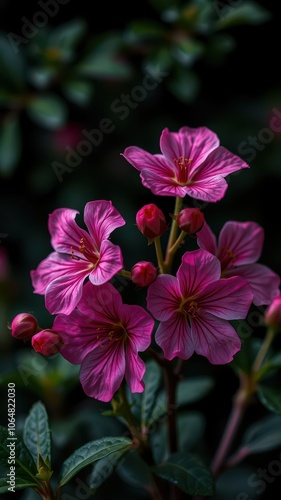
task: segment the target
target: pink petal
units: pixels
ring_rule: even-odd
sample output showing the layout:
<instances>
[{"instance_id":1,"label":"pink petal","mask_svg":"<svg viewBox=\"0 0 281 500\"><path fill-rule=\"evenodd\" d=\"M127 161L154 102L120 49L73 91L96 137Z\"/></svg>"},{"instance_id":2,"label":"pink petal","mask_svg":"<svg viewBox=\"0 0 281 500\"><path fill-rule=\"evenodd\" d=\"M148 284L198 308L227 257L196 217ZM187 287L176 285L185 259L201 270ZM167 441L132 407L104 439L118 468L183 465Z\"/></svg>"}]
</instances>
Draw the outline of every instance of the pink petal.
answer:
<instances>
[{"instance_id":1,"label":"pink petal","mask_svg":"<svg viewBox=\"0 0 281 500\"><path fill-rule=\"evenodd\" d=\"M115 275L123 268L123 259L120 247L114 244L107 240L103 240L101 244L100 251L100 257L99 261L96 266L92 271L89 276L90 281L95 285L100 285L108 281Z\"/></svg>"},{"instance_id":2,"label":"pink petal","mask_svg":"<svg viewBox=\"0 0 281 500\"><path fill-rule=\"evenodd\" d=\"M88 202L85 207L84 212L84 220L90 234L94 241L97 248L99 248L103 240L108 239L110 235L113 230L124 225L125 221L115 207L113 206L111 201L103 200L98 200L96 201Z\"/></svg>"},{"instance_id":3,"label":"pink petal","mask_svg":"<svg viewBox=\"0 0 281 500\"><path fill-rule=\"evenodd\" d=\"M60 334L63 340L64 344L60 352L61 355L70 362L74 364L80 364L87 354L100 345L101 340L96 337L99 335L98 324L96 324L78 311L75 310L69 315L58 314L55 319L53 326L54 330Z\"/></svg>"},{"instance_id":4,"label":"pink petal","mask_svg":"<svg viewBox=\"0 0 281 500\"><path fill-rule=\"evenodd\" d=\"M246 265L227 270L226 275L229 276L235 275L236 276L240 276L246 280L249 284L251 288L254 295L253 302L256 306L264 305L268 305L272 302L273 298L280 294L279 285L280 287L280 277L268 267L264 265L257 263Z\"/></svg>"},{"instance_id":5,"label":"pink petal","mask_svg":"<svg viewBox=\"0 0 281 500\"><path fill-rule=\"evenodd\" d=\"M234 329L227 321L215 317L210 314L206 314L202 317L198 317L191 320L191 329L195 352L199 355L205 356L213 364L225 364L230 362L233 360L233 356L241 349L241 342L239 337Z\"/></svg>"},{"instance_id":6,"label":"pink petal","mask_svg":"<svg viewBox=\"0 0 281 500\"><path fill-rule=\"evenodd\" d=\"M220 233L218 241L218 258L223 262L229 262L229 251L234 255L233 260L227 265L222 267L227 269L236 266L256 262L261 256L264 239L264 229L255 222L241 222L227 221L224 225Z\"/></svg>"},{"instance_id":7,"label":"pink petal","mask_svg":"<svg viewBox=\"0 0 281 500\"><path fill-rule=\"evenodd\" d=\"M199 247L208 251L214 255L217 255L217 246L215 234L212 231L209 225L205 222L203 225L202 229L198 232L197 233L197 243Z\"/></svg>"},{"instance_id":8,"label":"pink petal","mask_svg":"<svg viewBox=\"0 0 281 500\"><path fill-rule=\"evenodd\" d=\"M120 342L115 342L117 343L109 344L109 348L103 347L99 347L87 355L82 362L80 373L80 381L84 391L87 396L106 402L110 401L120 386L124 377L125 371L125 361L124 344Z\"/></svg>"},{"instance_id":9,"label":"pink petal","mask_svg":"<svg viewBox=\"0 0 281 500\"><path fill-rule=\"evenodd\" d=\"M82 280L89 275L92 265L89 261L72 259L71 257L66 255L60 255L54 251L38 265L37 269L31 271L31 278L34 289L34 293L44 295L47 287L51 282L60 278L69 279L69 277L75 279L75 276Z\"/></svg>"},{"instance_id":10,"label":"pink petal","mask_svg":"<svg viewBox=\"0 0 281 500\"><path fill-rule=\"evenodd\" d=\"M99 327L100 323L111 324L118 323L120 320L120 312L122 309L122 299L120 294L114 286L110 282L99 286L94 286L89 280L83 287L83 295L77 306L78 310Z\"/></svg>"},{"instance_id":11,"label":"pink petal","mask_svg":"<svg viewBox=\"0 0 281 500\"><path fill-rule=\"evenodd\" d=\"M222 199L224 196L228 187L228 184L222 176L217 175L215 176L206 178L201 178L196 180L192 179L191 183L185 187L186 194L193 198L209 202L216 202Z\"/></svg>"},{"instance_id":12,"label":"pink petal","mask_svg":"<svg viewBox=\"0 0 281 500\"><path fill-rule=\"evenodd\" d=\"M231 278L221 279L213 283L211 283L202 291L197 295L196 300L197 305L202 308L203 313L208 312L223 319L233 320L236 319L242 319L246 317L253 299L253 294L246 280L237 276Z\"/></svg>"},{"instance_id":13,"label":"pink petal","mask_svg":"<svg viewBox=\"0 0 281 500\"><path fill-rule=\"evenodd\" d=\"M45 303L46 307L51 314L55 314L62 313L67 315L71 313L77 305L82 295L83 284L86 277L87 277L90 271L86 272L84 268L79 271L76 269L72 274L61 276L50 283L47 288L45 294Z\"/></svg>"},{"instance_id":14,"label":"pink petal","mask_svg":"<svg viewBox=\"0 0 281 500\"><path fill-rule=\"evenodd\" d=\"M153 315L157 320L165 321L173 315L175 311L179 308L182 298L177 278L171 275L164 274L158 276L154 282L148 287L147 296L147 306Z\"/></svg>"},{"instance_id":15,"label":"pink petal","mask_svg":"<svg viewBox=\"0 0 281 500\"><path fill-rule=\"evenodd\" d=\"M81 259L85 259L82 252L78 249L81 247L81 240L83 237L83 243L89 250L94 252L95 249L88 233L77 225L74 219L79 212L71 209L58 209L49 215L48 224L49 231L51 235L51 243L53 247L57 252L75 255Z\"/></svg>"},{"instance_id":16,"label":"pink petal","mask_svg":"<svg viewBox=\"0 0 281 500\"><path fill-rule=\"evenodd\" d=\"M168 177L167 173L165 172L161 175L153 170L143 169L140 176L144 186L151 190L153 194L161 196L177 196L183 198L186 196L186 187L180 186L177 183L175 179L175 174L173 173Z\"/></svg>"},{"instance_id":17,"label":"pink petal","mask_svg":"<svg viewBox=\"0 0 281 500\"><path fill-rule=\"evenodd\" d=\"M141 172L145 169L153 171L161 177L161 174L168 177L173 176L174 168L168 165L165 159L162 155L156 154L151 154L139 147L132 146L125 149L124 154L120 154L134 167Z\"/></svg>"},{"instance_id":18,"label":"pink petal","mask_svg":"<svg viewBox=\"0 0 281 500\"><path fill-rule=\"evenodd\" d=\"M131 345L130 342L127 342L126 349L126 359L125 378L128 385L132 393L139 393L143 392L144 388L143 376L145 375L146 366L143 360L139 357L137 353Z\"/></svg>"},{"instance_id":19,"label":"pink petal","mask_svg":"<svg viewBox=\"0 0 281 500\"><path fill-rule=\"evenodd\" d=\"M140 306L136 305L131 305L123 304L119 312L120 316L120 320L127 332L130 341L130 345L134 345L134 349L137 351L144 351L150 346L152 333L154 326L154 321L152 317Z\"/></svg>"},{"instance_id":20,"label":"pink petal","mask_svg":"<svg viewBox=\"0 0 281 500\"><path fill-rule=\"evenodd\" d=\"M173 359L174 357L178 357L182 359L188 359L194 353L194 347L188 322L186 316L181 313L175 313L166 321L161 322L155 334L155 341L162 349L164 353L164 357L169 360Z\"/></svg>"},{"instance_id":21,"label":"pink petal","mask_svg":"<svg viewBox=\"0 0 281 500\"><path fill-rule=\"evenodd\" d=\"M192 173L192 180L195 181L207 180L208 179L218 175L224 177L235 171L245 168L249 168L249 165L236 155L232 153L225 148L220 146L212 151L202 164L195 169Z\"/></svg>"},{"instance_id":22,"label":"pink petal","mask_svg":"<svg viewBox=\"0 0 281 500\"><path fill-rule=\"evenodd\" d=\"M197 294L209 284L220 279L221 271L220 261L213 255L207 251L202 249L186 252L182 257L182 262L177 272L181 293L184 298Z\"/></svg>"},{"instance_id":23,"label":"pink petal","mask_svg":"<svg viewBox=\"0 0 281 500\"><path fill-rule=\"evenodd\" d=\"M192 160L191 167L191 172L196 166L201 164L210 153L212 151L219 146L219 140L216 134L207 128L203 127L193 128L185 126L180 129L178 133L170 132L166 127L163 131L160 138L160 148L165 157L173 164L175 158L183 157Z\"/></svg>"}]
</instances>

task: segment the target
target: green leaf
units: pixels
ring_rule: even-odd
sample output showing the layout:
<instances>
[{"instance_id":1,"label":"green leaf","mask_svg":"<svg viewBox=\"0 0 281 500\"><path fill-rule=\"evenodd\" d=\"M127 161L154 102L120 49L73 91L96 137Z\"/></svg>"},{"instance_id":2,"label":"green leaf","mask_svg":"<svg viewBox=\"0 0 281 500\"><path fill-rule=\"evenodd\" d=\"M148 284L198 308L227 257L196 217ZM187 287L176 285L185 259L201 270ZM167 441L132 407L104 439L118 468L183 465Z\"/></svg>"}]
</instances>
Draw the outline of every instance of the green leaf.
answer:
<instances>
[{"instance_id":1,"label":"green leaf","mask_svg":"<svg viewBox=\"0 0 281 500\"><path fill-rule=\"evenodd\" d=\"M0 33L0 56L1 78L1 83L6 85L10 92L11 89L19 91L23 90L25 86L24 79L24 66L22 56L18 47L13 45L13 41L10 39L10 35L14 35L12 33L6 34Z\"/></svg>"},{"instance_id":2,"label":"green leaf","mask_svg":"<svg viewBox=\"0 0 281 500\"><path fill-rule=\"evenodd\" d=\"M78 449L64 461L60 474L59 485L62 486L64 485L83 468L93 463L94 462L120 450L129 448L133 445L130 439L122 437L106 437L87 443Z\"/></svg>"},{"instance_id":3,"label":"green leaf","mask_svg":"<svg viewBox=\"0 0 281 500\"><path fill-rule=\"evenodd\" d=\"M0 465L6 468L9 466L8 460L11 454L11 443L15 443L15 457L16 477L17 477L28 482L32 482L34 484L38 484L34 476L35 476L37 472L37 468L34 461L32 456L20 436L13 436L14 440L9 439L8 429L0 426Z\"/></svg>"},{"instance_id":4,"label":"green leaf","mask_svg":"<svg viewBox=\"0 0 281 500\"><path fill-rule=\"evenodd\" d=\"M131 74L131 68L126 59L121 55L122 51L117 52L120 46L120 41L119 37L112 37L99 40L96 41L95 45L89 48L86 55L82 59L75 68L76 75L93 78L102 78L100 79L108 78L121 79L128 78Z\"/></svg>"},{"instance_id":5,"label":"green leaf","mask_svg":"<svg viewBox=\"0 0 281 500\"><path fill-rule=\"evenodd\" d=\"M171 77L171 79L167 82L167 86L170 92L179 100L185 103L189 103L193 101L197 97L199 90L200 85L200 81L196 73L192 71L185 68L180 68L176 69Z\"/></svg>"},{"instance_id":6,"label":"green leaf","mask_svg":"<svg viewBox=\"0 0 281 500\"><path fill-rule=\"evenodd\" d=\"M227 469L220 474L216 482L216 492L212 499L213 500L262 500L257 488L253 488L253 483L251 483L250 477L256 477L259 482L257 471L255 467L243 464L243 466L237 466ZM256 482L257 486L260 483Z\"/></svg>"},{"instance_id":7,"label":"green leaf","mask_svg":"<svg viewBox=\"0 0 281 500\"><path fill-rule=\"evenodd\" d=\"M53 94L47 94L39 96L33 98L28 102L26 110L30 118L36 123L41 126L45 127L49 129L55 129L59 127L65 123L67 116L67 110L63 101L57 96Z\"/></svg>"},{"instance_id":8,"label":"green leaf","mask_svg":"<svg viewBox=\"0 0 281 500\"><path fill-rule=\"evenodd\" d=\"M44 405L39 401L33 405L25 421L23 433L23 437L25 444L31 453L35 462L36 462L37 464L39 453L44 460L48 459L50 463L51 457L51 439L47 413Z\"/></svg>"},{"instance_id":9,"label":"green leaf","mask_svg":"<svg viewBox=\"0 0 281 500\"><path fill-rule=\"evenodd\" d=\"M21 477L17 474L16 477L14 489L15 491L20 490L27 488L31 488L38 487L38 483L35 482ZM5 477L0 477L0 494L4 493L8 493L12 492L10 485L7 481L8 478L5 474Z\"/></svg>"},{"instance_id":10,"label":"green leaf","mask_svg":"<svg viewBox=\"0 0 281 500\"><path fill-rule=\"evenodd\" d=\"M142 429L146 428L150 418L152 410L155 404L156 396L162 381L162 372L158 364L153 360L146 362L146 371L144 377L145 390L142 394L141 409L141 427Z\"/></svg>"},{"instance_id":11,"label":"green leaf","mask_svg":"<svg viewBox=\"0 0 281 500\"><path fill-rule=\"evenodd\" d=\"M125 41L129 44L141 42L149 40L156 40L160 38L165 34L165 30L161 24L148 20L138 20L130 23L127 28L124 34Z\"/></svg>"},{"instance_id":12,"label":"green leaf","mask_svg":"<svg viewBox=\"0 0 281 500\"><path fill-rule=\"evenodd\" d=\"M187 379L181 380L178 385L176 395L176 401L177 405L182 406L188 404L190 404L202 399L204 397L211 391L214 386L214 381L211 377L203 376L201 377L195 377Z\"/></svg>"},{"instance_id":13,"label":"green leaf","mask_svg":"<svg viewBox=\"0 0 281 500\"><path fill-rule=\"evenodd\" d=\"M243 449L243 457L251 454L265 452L280 446L281 444L281 415L270 415L251 425L245 433L243 437L242 443L237 453Z\"/></svg>"},{"instance_id":14,"label":"green leaf","mask_svg":"<svg viewBox=\"0 0 281 500\"><path fill-rule=\"evenodd\" d=\"M216 8L217 12L220 18L215 25L219 29L223 29L228 28L234 26L246 24L254 25L258 25L270 20L272 16L270 12L266 9L260 5L255 2L251 1L242 1L241 5L233 6L227 6L220 8L222 9ZM223 3L217 1L217 5Z\"/></svg>"},{"instance_id":15,"label":"green leaf","mask_svg":"<svg viewBox=\"0 0 281 500\"><path fill-rule=\"evenodd\" d=\"M203 54L204 50L204 45L200 42L196 40L190 39L184 39L179 42L174 46L173 51L175 57L182 65L186 66L190 66Z\"/></svg>"},{"instance_id":16,"label":"green leaf","mask_svg":"<svg viewBox=\"0 0 281 500\"><path fill-rule=\"evenodd\" d=\"M19 161L21 153L21 139L20 128L18 118L16 115L8 115L8 117L1 123L0 128L0 170L1 174L6 176L12 174Z\"/></svg>"},{"instance_id":17,"label":"green leaf","mask_svg":"<svg viewBox=\"0 0 281 500\"><path fill-rule=\"evenodd\" d=\"M130 448L129 447L113 453L96 462L93 468L93 470L88 479L89 486L93 489L97 489L112 473L116 467L121 461L124 457L124 455L128 452Z\"/></svg>"},{"instance_id":18,"label":"green leaf","mask_svg":"<svg viewBox=\"0 0 281 500\"><path fill-rule=\"evenodd\" d=\"M63 91L67 98L73 102L78 105L87 105L90 100L94 92L93 84L82 80L71 80L65 82L63 86Z\"/></svg>"},{"instance_id":19,"label":"green leaf","mask_svg":"<svg viewBox=\"0 0 281 500\"><path fill-rule=\"evenodd\" d=\"M185 453L175 453L170 456L167 462L152 467L153 472L160 477L174 484L184 492L187 494L195 496L197 495L210 496L214 494L215 489L215 485L213 477L209 469L203 462L196 457Z\"/></svg>"},{"instance_id":20,"label":"green leaf","mask_svg":"<svg viewBox=\"0 0 281 500\"><path fill-rule=\"evenodd\" d=\"M261 368L258 375L258 380L260 380L264 379L267 375L280 369L281 367L281 352L280 352L274 356L272 356L270 360L264 363Z\"/></svg>"},{"instance_id":21,"label":"green leaf","mask_svg":"<svg viewBox=\"0 0 281 500\"><path fill-rule=\"evenodd\" d=\"M64 61L70 61L73 57L73 52L76 47L80 41L87 31L87 26L85 20L76 18L66 23L61 24L54 29L51 33L49 37L48 43L48 47L52 49L54 48L59 49L60 55L60 59Z\"/></svg>"},{"instance_id":22,"label":"green leaf","mask_svg":"<svg viewBox=\"0 0 281 500\"><path fill-rule=\"evenodd\" d=\"M202 413L193 411L186 412L180 412L177 417L177 431L179 438L179 451L184 452L191 451L198 443L202 437L205 429L205 420ZM150 441L151 443L153 456L156 463L160 463L168 459L169 454L168 447L168 432L167 419L159 425L159 428L150 435Z\"/></svg>"},{"instance_id":23,"label":"green leaf","mask_svg":"<svg viewBox=\"0 0 281 500\"><path fill-rule=\"evenodd\" d=\"M126 455L124 460L119 464L116 471L122 481L134 488L142 489L150 493L150 498L158 498L155 493L156 487L155 481L152 473L148 465L135 450L133 450Z\"/></svg>"},{"instance_id":24,"label":"green leaf","mask_svg":"<svg viewBox=\"0 0 281 500\"><path fill-rule=\"evenodd\" d=\"M277 413L281 413L281 390L263 385L259 385L257 392L257 395L260 401L269 411Z\"/></svg>"}]
</instances>

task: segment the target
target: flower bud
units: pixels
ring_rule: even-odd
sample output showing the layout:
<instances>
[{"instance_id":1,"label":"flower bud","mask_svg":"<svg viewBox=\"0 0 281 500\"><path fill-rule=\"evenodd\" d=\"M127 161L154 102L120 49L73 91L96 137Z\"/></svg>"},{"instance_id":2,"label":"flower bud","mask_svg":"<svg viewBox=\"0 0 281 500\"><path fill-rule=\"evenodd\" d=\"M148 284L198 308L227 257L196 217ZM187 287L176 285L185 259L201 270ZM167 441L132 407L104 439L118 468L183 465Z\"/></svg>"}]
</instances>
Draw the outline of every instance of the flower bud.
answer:
<instances>
[{"instance_id":1,"label":"flower bud","mask_svg":"<svg viewBox=\"0 0 281 500\"><path fill-rule=\"evenodd\" d=\"M136 215L136 223L138 228L143 235L150 239L153 239L162 235L166 231L167 227L165 217L162 211L154 204L147 204L138 211Z\"/></svg>"},{"instance_id":2,"label":"flower bud","mask_svg":"<svg viewBox=\"0 0 281 500\"><path fill-rule=\"evenodd\" d=\"M186 208L182 210L176 217L176 221L180 229L193 237L201 229L203 225L205 220L204 215L198 208Z\"/></svg>"},{"instance_id":3,"label":"flower bud","mask_svg":"<svg viewBox=\"0 0 281 500\"><path fill-rule=\"evenodd\" d=\"M47 329L39 332L33 336L31 342L33 347L35 351L45 356L51 356L57 354L60 350L63 344L63 341L58 333L51 329Z\"/></svg>"},{"instance_id":4,"label":"flower bud","mask_svg":"<svg viewBox=\"0 0 281 500\"><path fill-rule=\"evenodd\" d=\"M32 314L26 313L19 313L12 321L10 328L12 336L17 339L22 340L29 340L38 330L38 323L36 318Z\"/></svg>"},{"instance_id":5,"label":"flower bud","mask_svg":"<svg viewBox=\"0 0 281 500\"><path fill-rule=\"evenodd\" d=\"M281 330L281 295L277 295L272 301L265 311L264 315L264 319L265 325L277 330Z\"/></svg>"},{"instance_id":6,"label":"flower bud","mask_svg":"<svg viewBox=\"0 0 281 500\"><path fill-rule=\"evenodd\" d=\"M133 266L131 270L131 279L133 283L140 287L145 287L149 285L155 280L158 273L157 269L151 262L145 261L140 261Z\"/></svg>"}]
</instances>

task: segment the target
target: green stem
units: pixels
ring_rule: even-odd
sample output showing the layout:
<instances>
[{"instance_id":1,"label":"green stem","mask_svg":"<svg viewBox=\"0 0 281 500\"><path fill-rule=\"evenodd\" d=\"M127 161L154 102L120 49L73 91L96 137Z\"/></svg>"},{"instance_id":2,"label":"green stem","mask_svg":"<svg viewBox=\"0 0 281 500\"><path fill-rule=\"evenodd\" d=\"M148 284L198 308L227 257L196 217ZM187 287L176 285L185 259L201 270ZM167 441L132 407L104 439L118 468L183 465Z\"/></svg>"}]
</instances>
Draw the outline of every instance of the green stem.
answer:
<instances>
[{"instance_id":1,"label":"green stem","mask_svg":"<svg viewBox=\"0 0 281 500\"><path fill-rule=\"evenodd\" d=\"M162 274L165 272L164 269L164 263L162 249L161 244L160 237L156 237L154 240L154 242L156 253L159 270L160 274Z\"/></svg>"},{"instance_id":2,"label":"green stem","mask_svg":"<svg viewBox=\"0 0 281 500\"><path fill-rule=\"evenodd\" d=\"M259 351L253 364L252 371L255 375L259 371L265 358L268 351L275 337L276 333L277 332L273 329L269 328L267 331L264 341Z\"/></svg>"},{"instance_id":3,"label":"green stem","mask_svg":"<svg viewBox=\"0 0 281 500\"><path fill-rule=\"evenodd\" d=\"M167 245L165 258L164 265L165 272L169 272L171 271L172 261L173 254L170 255L170 251L176 241L179 228L175 219L173 218L171 225L169 237ZM174 215L177 216L180 211L182 203L182 198L178 197L176 197L174 211Z\"/></svg>"},{"instance_id":4,"label":"green stem","mask_svg":"<svg viewBox=\"0 0 281 500\"><path fill-rule=\"evenodd\" d=\"M122 269L122 270L117 273L117 274L125 277L129 279L131 279L131 272L124 269Z\"/></svg>"}]
</instances>

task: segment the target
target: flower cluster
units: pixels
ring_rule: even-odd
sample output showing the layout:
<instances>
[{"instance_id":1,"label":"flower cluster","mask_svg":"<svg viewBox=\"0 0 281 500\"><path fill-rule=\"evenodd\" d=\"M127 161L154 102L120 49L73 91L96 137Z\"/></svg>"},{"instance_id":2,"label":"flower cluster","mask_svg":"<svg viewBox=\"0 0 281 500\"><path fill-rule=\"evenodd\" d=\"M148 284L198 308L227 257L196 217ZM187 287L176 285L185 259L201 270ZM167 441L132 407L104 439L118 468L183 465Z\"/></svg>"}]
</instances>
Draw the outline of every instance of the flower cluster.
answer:
<instances>
[{"instance_id":1,"label":"flower cluster","mask_svg":"<svg viewBox=\"0 0 281 500\"><path fill-rule=\"evenodd\" d=\"M269 305L279 294L280 277L266 266L257 262L261 256L264 238L264 230L255 222L227 221L223 227L217 241L202 212L197 208L182 206L185 196L210 202L217 202L222 199L228 186L225 178L233 172L250 167L244 161L221 146L217 134L205 127L194 128L182 127L176 133L164 128L160 140L161 154L152 154L136 146L127 147L122 156L139 171L142 183L155 195L175 197L175 208L170 221L160 208L153 203L141 207L136 215L136 227L156 248L156 263L144 260L135 263L130 270L126 270L121 248L110 240L113 231L123 226L126 221L109 200L95 200L86 204L84 212L85 230L74 221L79 212L69 208L56 209L49 217L49 230L54 251L30 273L34 292L44 296L46 308L55 318L51 329L38 331L37 324L27 320L26 329L18 326L18 338L31 339L34 349L46 356L59 353L71 363L81 365L80 376L81 385L87 395L105 402L110 401L124 380L132 392L142 392L144 388L145 363L139 354L149 350L154 340L167 361L176 357L186 360L195 354L206 357L212 365L229 363L241 348L241 341L230 321L245 318L252 304ZM146 288L146 307L124 303L121 295L112 282L118 273L138 287ZM196 240L198 249L188 250L185 246L188 236ZM174 257L177 251L181 253L181 264L175 270ZM167 234L168 240L164 255L163 242ZM51 337L55 344L45 341Z\"/></svg>"}]
</instances>

